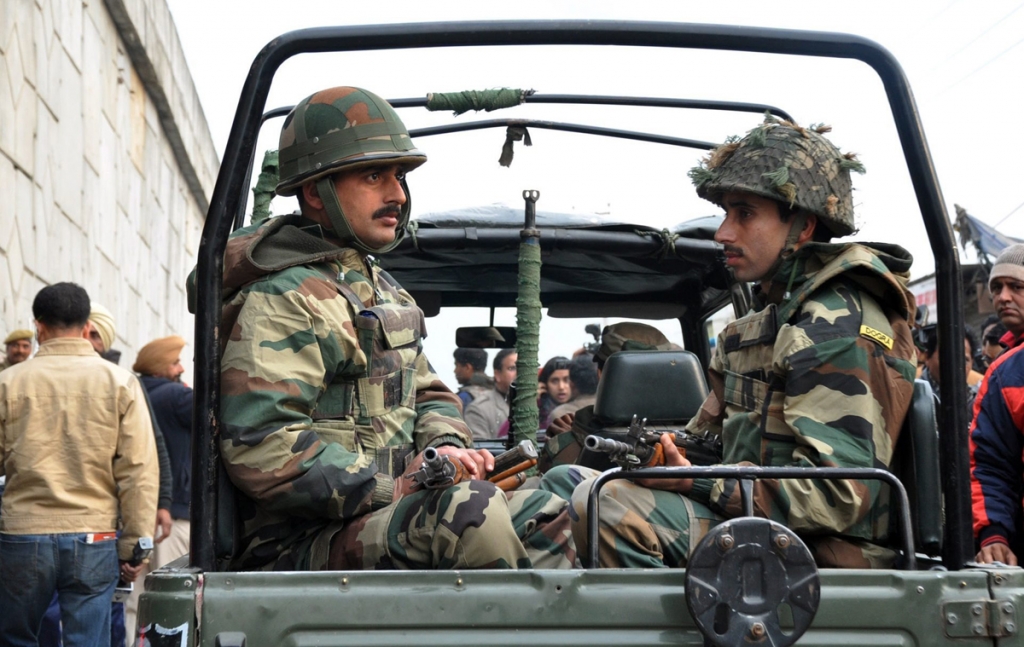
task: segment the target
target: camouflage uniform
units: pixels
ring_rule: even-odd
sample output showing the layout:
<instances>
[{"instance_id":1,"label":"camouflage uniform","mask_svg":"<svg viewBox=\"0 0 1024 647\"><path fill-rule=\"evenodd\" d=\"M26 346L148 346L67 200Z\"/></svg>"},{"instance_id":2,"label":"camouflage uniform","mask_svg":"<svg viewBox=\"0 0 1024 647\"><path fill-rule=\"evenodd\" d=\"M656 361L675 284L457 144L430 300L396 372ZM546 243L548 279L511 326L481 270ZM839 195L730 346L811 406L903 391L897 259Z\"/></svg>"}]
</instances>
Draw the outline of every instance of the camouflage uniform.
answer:
<instances>
[{"instance_id":1,"label":"camouflage uniform","mask_svg":"<svg viewBox=\"0 0 1024 647\"><path fill-rule=\"evenodd\" d=\"M894 245L808 243L782 256L759 310L728 325L719 337L708 375L712 391L688 429L722 435L725 465L887 468L910 401L917 357L910 329L914 300L906 287L911 259L906 250ZM820 566L888 567L895 555L887 548L889 489L874 480L758 480L754 488L754 513L787 525L806 539ZM601 491L600 548L602 566L684 566L687 552L714 523L708 512L731 518L742 514L737 481L724 479L694 479L690 496L658 491L619 481ZM779 134L770 128L712 152L712 173L694 173L700 195L716 199L715 191L746 191L792 201L817 215L837 234L853 230L848 173L845 188L831 186L812 170L825 155L841 177L840 154L818 133L801 129ZM573 492L574 530L580 550L586 550L586 499L591 487L585 482ZM577 473L548 475L551 491L564 493L574 480L591 475ZM788 162L787 176L763 177L775 170L757 152L767 150ZM761 190L728 163L758 163L754 176L769 186ZM815 147L786 158L783 154L794 138L798 147L809 139Z\"/></svg>"},{"instance_id":2,"label":"camouflage uniform","mask_svg":"<svg viewBox=\"0 0 1024 647\"><path fill-rule=\"evenodd\" d=\"M223 331L227 331L222 360L222 457L232 482L242 491L243 549L234 566L241 569L408 568L568 568L574 559L565 501L545 492L523 491L507 495L486 481L469 481L444 489L415 492L393 501L396 482L414 455L429 446L471 447L471 436L460 415L459 400L436 376L421 350L425 332L423 314L410 297L361 250L325 241L319 226L300 216L285 216L238 231L229 241L225 256ZM335 109L345 114L343 130L372 123L370 142L358 141L363 150L382 152L385 163L395 163L394 143L405 129L386 102L365 91L339 87L315 94L296 107L282 132L282 172L291 173L278 187L279 194L295 190L294 173L306 173L302 182L318 180L308 175L327 161L306 167L285 152L297 129L308 144L339 137ZM402 154L421 154L406 143Z\"/></svg>"}]
</instances>

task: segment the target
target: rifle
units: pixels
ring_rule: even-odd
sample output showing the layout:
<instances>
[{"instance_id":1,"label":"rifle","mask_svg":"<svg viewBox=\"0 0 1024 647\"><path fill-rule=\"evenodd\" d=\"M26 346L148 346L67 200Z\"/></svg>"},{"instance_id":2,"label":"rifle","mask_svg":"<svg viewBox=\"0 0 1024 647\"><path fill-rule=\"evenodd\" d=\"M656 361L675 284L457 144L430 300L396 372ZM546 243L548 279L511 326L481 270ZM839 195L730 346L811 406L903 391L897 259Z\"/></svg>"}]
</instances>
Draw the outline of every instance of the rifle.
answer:
<instances>
[{"instance_id":1,"label":"rifle","mask_svg":"<svg viewBox=\"0 0 1024 647\"><path fill-rule=\"evenodd\" d=\"M496 484L499 488L506 491L516 488L525 481L524 471L537 464L538 452L530 440L523 440L511 450L504 453L495 459L494 469L487 473L483 479ZM423 463L420 469L406 477L427 489L439 489L451 486L468 479L468 473L460 461L454 461L446 455L440 455L436 448L430 447L423 451Z\"/></svg>"},{"instance_id":2,"label":"rifle","mask_svg":"<svg viewBox=\"0 0 1024 647\"><path fill-rule=\"evenodd\" d=\"M660 442L661 435L671 434L674 443L684 457L689 456L692 464L699 465L709 465L719 463L722 457L722 447L720 437L707 435L699 436L676 430L646 430L646 419L640 420L634 415L624 441L619 441L594 435L587 436L584 443L587 450L608 454L610 460L626 470L665 465L664 451Z\"/></svg>"},{"instance_id":3,"label":"rifle","mask_svg":"<svg viewBox=\"0 0 1024 647\"><path fill-rule=\"evenodd\" d=\"M485 479L498 485L501 490L508 491L514 489L524 483L526 478L524 472L538 463L538 453L536 448L530 440L524 439L518 443L515 447L495 458L494 469L485 475Z\"/></svg>"},{"instance_id":4,"label":"rifle","mask_svg":"<svg viewBox=\"0 0 1024 647\"><path fill-rule=\"evenodd\" d=\"M423 463L418 471L405 476L426 489L442 489L456 484L466 479L468 475L462 463L458 461L452 461L448 456L439 454L436 448L429 447L423 451Z\"/></svg>"}]
</instances>

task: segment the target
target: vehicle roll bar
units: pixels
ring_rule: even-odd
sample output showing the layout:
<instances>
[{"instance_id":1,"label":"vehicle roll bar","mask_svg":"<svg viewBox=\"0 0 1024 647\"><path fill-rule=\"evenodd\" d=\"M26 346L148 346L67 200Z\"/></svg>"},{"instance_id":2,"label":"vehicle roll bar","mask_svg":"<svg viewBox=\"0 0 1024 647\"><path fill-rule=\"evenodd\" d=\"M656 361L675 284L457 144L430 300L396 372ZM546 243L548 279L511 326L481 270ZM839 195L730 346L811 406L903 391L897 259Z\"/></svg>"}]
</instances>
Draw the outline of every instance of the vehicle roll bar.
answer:
<instances>
[{"instance_id":1,"label":"vehicle roll bar","mask_svg":"<svg viewBox=\"0 0 1024 647\"><path fill-rule=\"evenodd\" d=\"M963 340L959 262L953 233L910 86L898 62L888 51L873 41L848 34L731 26L672 23L573 20L427 23L312 28L290 32L271 40L255 58L243 87L204 227L198 255L194 427L191 565L207 571L215 567L214 535L216 508L217 464L219 460L220 340L221 286L224 251L245 185L274 74L287 59L303 53L480 46L546 45L624 46L739 51L861 60L875 70L883 83L935 259L940 345L952 349ZM940 417L946 424L941 435L946 480L945 497L946 533L944 564L957 570L973 557L967 444L966 379L964 363L951 353L940 356Z\"/></svg>"}]
</instances>

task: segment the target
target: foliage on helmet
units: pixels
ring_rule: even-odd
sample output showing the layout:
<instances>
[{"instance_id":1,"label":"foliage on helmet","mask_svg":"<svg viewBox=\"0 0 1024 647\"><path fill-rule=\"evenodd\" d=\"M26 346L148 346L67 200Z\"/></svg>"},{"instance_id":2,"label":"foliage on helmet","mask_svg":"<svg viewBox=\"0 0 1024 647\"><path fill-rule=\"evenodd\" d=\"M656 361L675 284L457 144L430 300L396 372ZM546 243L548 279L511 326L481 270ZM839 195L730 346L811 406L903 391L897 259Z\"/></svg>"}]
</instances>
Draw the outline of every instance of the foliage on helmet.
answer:
<instances>
[{"instance_id":1,"label":"foliage on helmet","mask_svg":"<svg viewBox=\"0 0 1024 647\"><path fill-rule=\"evenodd\" d=\"M780 201L814 214L837 236L851 235L855 230L850 172L863 173L865 169L853 153L843 153L822 135L832 130L830 126L816 125L806 128L768 114L762 124L748 132L743 138L732 137L715 149L688 173L700 196L718 204L725 192L747 192Z\"/></svg>"}]
</instances>

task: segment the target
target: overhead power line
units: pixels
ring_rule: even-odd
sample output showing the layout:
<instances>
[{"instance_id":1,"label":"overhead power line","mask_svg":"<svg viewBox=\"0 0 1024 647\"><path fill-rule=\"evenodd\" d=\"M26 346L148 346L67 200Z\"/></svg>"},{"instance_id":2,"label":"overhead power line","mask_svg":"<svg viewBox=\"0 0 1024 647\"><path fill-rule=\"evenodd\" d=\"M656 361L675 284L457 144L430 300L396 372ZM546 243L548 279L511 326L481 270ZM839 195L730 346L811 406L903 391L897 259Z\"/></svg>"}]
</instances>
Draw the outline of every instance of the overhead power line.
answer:
<instances>
[{"instance_id":1,"label":"overhead power line","mask_svg":"<svg viewBox=\"0 0 1024 647\"><path fill-rule=\"evenodd\" d=\"M1020 204L1012 210L998 222L993 225L994 228L997 227L1007 220L1008 218L1023 207L1024 207L1024 202Z\"/></svg>"},{"instance_id":2,"label":"overhead power line","mask_svg":"<svg viewBox=\"0 0 1024 647\"><path fill-rule=\"evenodd\" d=\"M1009 12L992 24L982 32L969 42L947 57L940 63L933 67L931 71L938 69L961 53L990 32L1022 8L1024 8L1024 1Z\"/></svg>"},{"instance_id":3,"label":"overhead power line","mask_svg":"<svg viewBox=\"0 0 1024 647\"><path fill-rule=\"evenodd\" d=\"M1022 38L984 63L980 66L940 92L939 96L952 89L1006 54L1024 42L1024 38Z\"/></svg>"}]
</instances>

